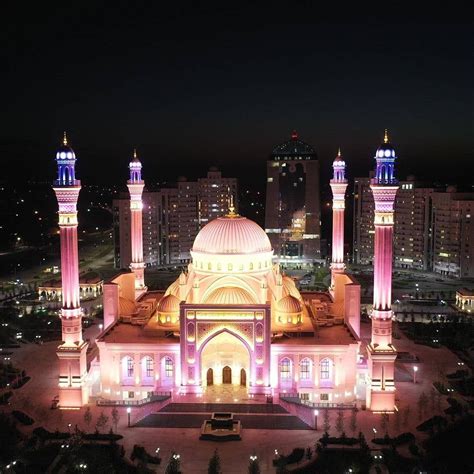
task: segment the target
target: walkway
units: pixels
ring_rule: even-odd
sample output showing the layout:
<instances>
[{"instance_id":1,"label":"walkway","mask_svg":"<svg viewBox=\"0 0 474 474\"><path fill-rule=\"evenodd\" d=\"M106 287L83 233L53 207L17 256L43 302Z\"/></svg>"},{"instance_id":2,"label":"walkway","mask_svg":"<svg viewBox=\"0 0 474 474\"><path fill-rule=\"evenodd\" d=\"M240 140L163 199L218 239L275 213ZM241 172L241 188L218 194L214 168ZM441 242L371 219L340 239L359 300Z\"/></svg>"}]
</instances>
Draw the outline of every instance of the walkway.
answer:
<instances>
[{"instance_id":1,"label":"walkway","mask_svg":"<svg viewBox=\"0 0 474 474\"><path fill-rule=\"evenodd\" d=\"M277 404L264 404L212 403L171 403L161 409L156 413L149 414L136 423L135 427L183 428L200 428L205 420L210 418L212 412L230 412L234 414L234 419L241 421L243 429L293 430L304 430L311 429L309 426L297 417L289 414L284 408Z\"/></svg>"}]
</instances>

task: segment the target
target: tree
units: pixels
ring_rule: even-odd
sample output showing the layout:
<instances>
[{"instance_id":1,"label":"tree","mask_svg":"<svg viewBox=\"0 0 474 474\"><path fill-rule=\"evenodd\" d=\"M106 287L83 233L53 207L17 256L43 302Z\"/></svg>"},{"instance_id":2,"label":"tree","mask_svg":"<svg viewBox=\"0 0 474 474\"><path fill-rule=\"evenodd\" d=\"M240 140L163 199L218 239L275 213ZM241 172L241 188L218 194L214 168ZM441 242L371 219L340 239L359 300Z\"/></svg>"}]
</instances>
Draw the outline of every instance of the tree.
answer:
<instances>
[{"instance_id":1,"label":"tree","mask_svg":"<svg viewBox=\"0 0 474 474\"><path fill-rule=\"evenodd\" d=\"M357 408L355 408L351 411L350 424L350 429L353 435L354 436L357 430L357 415L358 411Z\"/></svg>"},{"instance_id":2,"label":"tree","mask_svg":"<svg viewBox=\"0 0 474 474\"><path fill-rule=\"evenodd\" d=\"M331 427L330 424L329 409L325 409L324 411L323 420L323 427L325 432L329 433Z\"/></svg>"},{"instance_id":3,"label":"tree","mask_svg":"<svg viewBox=\"0 0 474 474\"><path fill-rule=\"evenodd\" d=\"M313 452L312 451L311 447L309 445L306 449L305 453L306 457L307 460L311 460Z\"/></svg>"},{"instance_id":4,"label":"tree","mask_svg":"<svg viewBox=\"0 0 474 474\"><path fill-rule=\"evenodd\" d=\"M84 414L84 421L87 427L88 429L92 421L92 414L89 406L87 406L85 411Z\"/></svg>"},{"instance_id":5,"label":"tree","mask_svg":"<svg viewBox=\"0 0 474 474\"><path fill-rule=\"evenodd\" d=\"M108 416L105 415L104 412L101 412L97 420L96 425L97 430L99 431L106 426L107 423L109 419Z\"/></svg>"},{"instance_id":6,"label":"tree","mask_svg":"<svg viewBox=\"0 0 474 474\"><path fill-rule=\"evenodd\" d=\"M210 458L208 468L208 474L220 474L222 473L220 463L220 457L219 457L217 449L214 452L213 456Z\"/></svg>"},{"instance_id":7,"label":"tree","mask_svg":"<svg viewBox=\"0 0 474 474\"><path fill-rule=\"evenodd\" d=\"M410 416L410 407L408 406L404 409L403 418L403 425L406 429L407 427L409 422Z\"/></svg>"},{"instance_id":8,"label":"tree","mask_svg":"<svg viewBox=\"0 0 474 474\"><path fill-rule=\"evenodd\" d=\"M401 412L397 410L394 415L394 426L396 434L397 434L400 432L401 424Z\"/></svg>"},{"instance_id":9,"label":"tree","mask_svg":"<svg viewBox=\"0 0 474 474\"><path fill-rule=\"evenodd\" d=\"M389 422L389 417L388 413L384 412L381 416L381 422L380 426L382 431L386 436L388 434Z\"/></svg>"},{"instance_id":10,"label":"tree","mask_svg":"<svg viewBox=\"0 0 474 474\"><path fill-rule=\"evenodd\" d=\"M115 431L117 431L118 424L120 420L120 414L119 410L115 407L114 407L111 412L111 415L113 423L115 427Z\"/></svg>"},{"instance_id":11,"label":"tree","mask_svg":"<svg viewBox=\"0 0 474 474\"><path fill-rule=\"evenodd\" d=\"M172 452L172 453L165 471L165 474L179 474L181 473L180 466L180 455L174 452Z\"/></svg>"},{"instance_id":12,"label":"tree","mask_svg":"<svg viewBox=\"0 0 474 474\"><path fill-rule=\"evenodd\" d=\"M431 389L429 395L431 407L431 411L434 412L436 407L436 391L433 389Z\"/></svg>"},{"instance_id":13,"label":"tree","mask_svg":"<svg viewBox=\"0 0 474 474\"><path fill-rule=\"evenodd\" d=\"M341 435L344 430L344 411L341 409L339 409L337 415L336 424L336 428L337 432Z\"/></svg>"},{"instance_id":14,"label":"tree","mask_svg":"<svg viewBox=\"0 0 474 474\"><path fill-rule=\"evenodd\" d=\"M256 455L250 457L248 468L248 474L260 474L261 472L258 459Z\"/></svg>"}]
</instances>

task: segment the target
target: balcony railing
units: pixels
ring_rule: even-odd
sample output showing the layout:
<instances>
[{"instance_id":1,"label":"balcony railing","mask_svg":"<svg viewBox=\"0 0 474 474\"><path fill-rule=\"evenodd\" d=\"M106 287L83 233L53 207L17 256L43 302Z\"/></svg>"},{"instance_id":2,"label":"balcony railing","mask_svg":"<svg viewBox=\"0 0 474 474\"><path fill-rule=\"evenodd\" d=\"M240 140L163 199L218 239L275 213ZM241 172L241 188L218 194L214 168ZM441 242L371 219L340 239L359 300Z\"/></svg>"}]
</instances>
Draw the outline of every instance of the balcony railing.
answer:
<instances>
[{"instance_id":1,"label":"balcony railing","mask_svg":"<svg viewBox=\"0 0 474 474\"><path fill-rule=\"evenodd\" d=\"M153 391L151 395L143 399L135 400L131 399L119 400L110 400L101 398L97 400L97 406L142 406L154 402L166 400L172 397L172 393L168 391L158 392Z\"/></svg>"},{"instance_id":2,"label":"balcony railing","mask_svg":"<svg viewBox=\"0 0 474 474\"><path fill-rule=\"evenodd\" d=\"M334 408L341 409L352 409L356 406L355 402L353 403L344 403L322 402L312 402L308 400L301 399L298 393L280 393L279 398L289 403L293 403L299 405L305 406L309 408L320 409Z\"/></svg>"}]
</instances>

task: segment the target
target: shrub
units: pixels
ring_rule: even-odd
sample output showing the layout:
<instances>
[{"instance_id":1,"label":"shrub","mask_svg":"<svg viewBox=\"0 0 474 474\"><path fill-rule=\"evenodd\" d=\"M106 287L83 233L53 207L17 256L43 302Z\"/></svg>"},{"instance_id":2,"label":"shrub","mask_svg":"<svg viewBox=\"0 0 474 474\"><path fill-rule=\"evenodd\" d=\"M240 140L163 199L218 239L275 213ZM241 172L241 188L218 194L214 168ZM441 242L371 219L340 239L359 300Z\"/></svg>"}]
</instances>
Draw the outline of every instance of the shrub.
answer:
<instances>
[{"instance_id":1,"label":"shrub","mask_svg":"<svg viewBox=\"0 0 474 474\"><path fill-rule=\"evenodd\" d=\"M439 429L443 428L447 425L447 421L445 417L440 416L436 415L417 426L416 429L423 432L428 431L434 430L436 427L439 431Z\"/></svg>"},{"instance_id":2,"label":"shrub","mask_svg":"<svg viewBox=\"0 0 474 474\"><path fill-rule=\"evenodd\" d=\"M276 459L273 460L273 465L276 466L282 467L287 465L288 464L292 464L300 462L303 458L305 454L305 449L303 448L294 448L292 452L287 456L281 455Z\"/></svg>"},{"instance_id":3,"label":"shrub","mask_svg":"<svg viewBox=\"0 0 474 474\"><path fill-rule=\"evenodd\" d=\"M12 415L21 423L28 426L33 424L34 420L29 416L23 412L17 410L13 410L15 411L12 411Z\"/></svg>"},{"instance_id":4,"label":"shrub","mask_svg":"<svg viewBox=\"0 0 474 474\"><path fill-rule=\"evenodd\" d=\"M12 395L12 394L11 390L0 395L0 404L7 404Z\"/></svg>"},{"instance_id":5,"label":"shrub","mask_svg":"<svg viewBox=\"0 0 474 474\"><path fill-rule=\"evenodd\" d=\"M419 450L418 446L414 443L411 443L408 447L410 453L414 456L418 456L419 454Z\"/></svg>"}]
</instances>

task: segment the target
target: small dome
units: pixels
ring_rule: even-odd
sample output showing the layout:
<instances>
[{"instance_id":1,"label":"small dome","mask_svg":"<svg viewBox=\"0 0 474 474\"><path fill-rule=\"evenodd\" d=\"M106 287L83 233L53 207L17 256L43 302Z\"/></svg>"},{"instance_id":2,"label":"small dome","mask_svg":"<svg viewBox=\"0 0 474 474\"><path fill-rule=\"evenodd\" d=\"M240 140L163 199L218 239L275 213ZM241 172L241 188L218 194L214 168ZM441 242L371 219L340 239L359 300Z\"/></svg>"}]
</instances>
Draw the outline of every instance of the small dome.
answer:
<instances>
[{"instance_id":1,"label":"small dome","mask_svg":"<svg viewBox=\"0 0 474 474\"><path fill-rule=\"evenodd\" d=\"M220 217L213 220L203 227L196 237L193 245L192 252L217 255L242 254L255 254L273 251L268 237L264 230L252 220L236 215Z\"/></svg>"},{"instance_id":2,"label":"small dome","mask_svg":"<svg viewBox=\"0 0 474 474\"><path fill-rule=\"evenodd\" d=\"M169 295L173 295L177 297L178 297L179 293L179 289L180 287L179 283L179 279L177 279L168 287L165 293L165 296Z\"/></svg>"},{"instance_id":3,"label":"small dome","mask_svg":"<svg viewBox=\"0 0 474 474\"><path fill-rule=\"evenodd\" d=\"M293 279L287 276L283 276L283 288L286 290L287 294L292 296L298 299L298 301L301 297L299 292Z\"/></svg>"},{"instance_id":4,"label":"small dome","mask_svg":"<svg viewBox=\"0 0 474 474\"><path fill-rule=\"evenodd\" d=\"M384 138L383 142L379 147L376 152L375 158L394 158L396 157L395 150L391 143L390 143L387 130L385 130Z\"/></svg>"},{"instance_id":5,"label":"small dome","mask_svg":"<svg viewBox=\"0 0 474 474\"><path fill-rule=\"evenodd\" d=\"M213 291L208 297L204 303L209 304L236 305L241 305L246 304L250 305L256 303L254 299L247 291L241 288L237 287L220 287Z\"/></svg>"},{"instance_id":6,"label":"small dome","mask_svg":"<svg viewBox=\"0 0 474 474\"><path fill-rule=\"evenodd\" d=\"M313 147L299 139L298 133L294 130L291 135L291 139L275 147L272 152L272 157L284 157L299 156L312 159L310 158L316 159L316 153Z\"/></svg>"},{"instance_id":7,"label":"small dome","mask_svg":"<svg viewBox=\"0 0 474 474\"><path fill-rule=\"evenodd\" d=\"M122 316L129 316L136 312L136 305L134 301L127 299L123 297L119 297L119 315Z\"/></svg>"},{"instance_id":8,"label":"small dome","mask_svg":"<svg viewBox=\"0 0 474 474\"><path fill-rule=\"evenodd\" d=\"M300 301L295 297L291 295L288 295L278 301L276 308L278 312L283 313L290 314L301 313L303 309Z\"/></svg>"},{"instance_id":9,"label":"small dome","mask_svg":"<svg viewBox=\"0 0 474 474\"><path fill-rule=\"evenodd\" d=\"M74 160L76 159L75 154L73 150L68 144L66 133L64 131L64 135L62 145L57 149L56 154L56 160Z\"/></svg>"},{"instance_id":10,"label":"small dome","mask_svg":"<svg viewBox=\"0 0 474 474\"><path fill-rule=\"evenodd\" d=\"M178 298L172 294L168 294L168 295L163 297L158 304L157 309L158 313L179 313L180 309L180 302Z\"/></svg>"}]
</instances>

